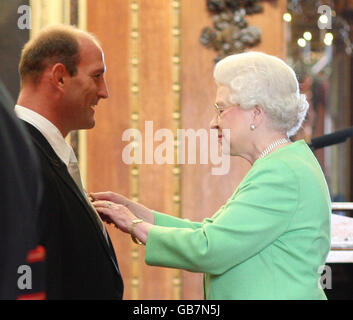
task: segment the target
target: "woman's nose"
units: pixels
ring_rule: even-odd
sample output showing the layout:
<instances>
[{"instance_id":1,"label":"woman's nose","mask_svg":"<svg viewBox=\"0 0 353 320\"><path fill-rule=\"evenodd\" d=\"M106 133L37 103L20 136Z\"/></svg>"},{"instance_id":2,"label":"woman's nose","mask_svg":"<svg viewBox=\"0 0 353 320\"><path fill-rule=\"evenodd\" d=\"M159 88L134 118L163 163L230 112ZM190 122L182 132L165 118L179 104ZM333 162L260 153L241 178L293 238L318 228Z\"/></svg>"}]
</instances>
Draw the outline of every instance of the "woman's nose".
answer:
<instances>
[{"instance_id":1,"label":"woman's nose","mask_svg":"<svg viewBox=\"0 0 353 320\"><path fill-rule=\"evenodd\" d=\"M210 123L210 128L213 129L218 129L218 122L219 118L216 114L212 119Z\"/></svg>"}]
</instances>

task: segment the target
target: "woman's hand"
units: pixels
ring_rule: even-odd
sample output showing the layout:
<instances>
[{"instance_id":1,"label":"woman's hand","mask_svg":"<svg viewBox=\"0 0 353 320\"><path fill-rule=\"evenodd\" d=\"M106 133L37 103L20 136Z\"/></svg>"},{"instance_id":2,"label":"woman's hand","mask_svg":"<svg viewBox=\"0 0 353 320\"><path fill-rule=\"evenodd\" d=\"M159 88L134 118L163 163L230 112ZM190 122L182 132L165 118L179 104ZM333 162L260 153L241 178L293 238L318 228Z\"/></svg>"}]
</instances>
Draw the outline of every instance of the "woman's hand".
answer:
<instances>
[{"instance_id":1,"label":"woman's hand","mask_svg":"<svg viewBox=\"0 0 353 320\"><path fill-rule=\"evenodd\" d=\"M114 223L119 229L126 233L131 233L132 222L136 217L128 208L123 205L119 204L109 201L101 201L99 200L92 203L96 210L101 215L103 220ZM136 224L134 228L134 236L138 238L144 245L147 240L148 233L152 225L146 222L141 222L143 223Z\"/></svg>"},{"instance_id":2,"label":"woman's hand","mask_svg":"<svg viewBox=\"0 0 353 320\"><path fill-rule=\"evenodd\" d=\"M89 195L93 202L102 201L110 202L121 205L125 206L135 217L142 219L150 224L154 224L154 215L152 211L144 206L133 201L119 194L109 191L108 192L90 193Z\"/></svg>"},{"instance_id":3,"label":"woman's hand","mask_svg":"<svg viewBox=\"0 0 353 320\"><path fill-rule=\"evenodd\" d=\"M117 204L110 201L96 201L92 203L96 210L101 215L103 220L112 222L121 230L126 233L130 233L131 225L131 221L137 217L126 207L120 204Z\"/></svg>"},{"instance_id":4,"label":"woman's hand","mask_svg":"<svg viewBox=\"0 0 353 320\"><path fill-rule=\"evenodd\" d=\"M92 199L93 201L100 200L104 200L116 203L116 204L120 204L127 207L130 205L134 203L134 202L123 196L119 194L115 193L111 191L106 191L108 192L104 192L90 193L89 195Z\"/></svg>"}]
</instances>

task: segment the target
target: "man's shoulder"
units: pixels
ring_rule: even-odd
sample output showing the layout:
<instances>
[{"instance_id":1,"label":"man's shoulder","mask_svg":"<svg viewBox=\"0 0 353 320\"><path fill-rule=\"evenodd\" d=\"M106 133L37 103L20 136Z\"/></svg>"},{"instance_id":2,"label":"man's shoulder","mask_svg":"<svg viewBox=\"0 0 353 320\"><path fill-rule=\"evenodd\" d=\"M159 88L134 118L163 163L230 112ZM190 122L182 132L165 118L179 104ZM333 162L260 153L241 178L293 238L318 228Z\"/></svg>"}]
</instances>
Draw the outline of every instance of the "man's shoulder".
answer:
<instances>
[{"instance_id":1,"label":"man's shoulder","mask_svg":"<svg viewBox=\"0 0 353 320\"><path fill-rule=\"evenodd\" d=\"M20 120L23 124L27 130L32 139L32 140L40 142L47 141L40 131L31 124L21 119Z\"/></svg>"},{"instance_id":2,"label":"man's shoulder","mask_svg":"<svg viewBox=\"0 0 353 320\"><path fill-rule=\"evenodd\" d=\"M62 162L53 149L50 144L41 132L32 125L22 120L23 121L28 132L31 138L33 144L40 159L46 162L51 163L55 165L61 165Z\"/></svg>"}]
</instances>

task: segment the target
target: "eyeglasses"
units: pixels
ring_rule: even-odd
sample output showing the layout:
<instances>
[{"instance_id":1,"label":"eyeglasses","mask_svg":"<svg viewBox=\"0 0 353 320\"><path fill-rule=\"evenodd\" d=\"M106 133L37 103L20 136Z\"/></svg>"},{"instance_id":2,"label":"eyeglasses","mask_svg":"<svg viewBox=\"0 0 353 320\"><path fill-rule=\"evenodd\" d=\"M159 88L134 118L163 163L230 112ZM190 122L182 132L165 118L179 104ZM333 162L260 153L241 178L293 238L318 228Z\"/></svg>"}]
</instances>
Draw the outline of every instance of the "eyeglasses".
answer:
<instances>
[{"instance_id":1,"label":"eyeglasses","mask_svg":"<svg viewBox=\"0 0 353 320\"><path fill-rule=\"evenodd\" d=\"M218 106L217 102L216 104L215 102L214 107L216 111L218 120L220 120L222 112L232 107L233 106L223 107Z\"/></svg>"}]
</instances>

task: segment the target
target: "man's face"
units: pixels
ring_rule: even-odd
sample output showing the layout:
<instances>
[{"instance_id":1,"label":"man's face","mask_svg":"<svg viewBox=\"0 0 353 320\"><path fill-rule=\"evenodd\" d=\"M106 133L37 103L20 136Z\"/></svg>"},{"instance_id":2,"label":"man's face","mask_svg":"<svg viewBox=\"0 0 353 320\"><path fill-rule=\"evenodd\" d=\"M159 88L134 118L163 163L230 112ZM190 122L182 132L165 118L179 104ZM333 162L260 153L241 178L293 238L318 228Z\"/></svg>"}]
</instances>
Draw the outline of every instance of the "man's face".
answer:
<instances>
[{"instance_id":1,"label":"man's face","mask_svg":"<svg viewBox=\"0 0 353 320\"><path fill-rule=\"evenodd\" d=\"M108 97L108 93L104 76L105 68L104 55L101 49L94 43L87 39L81 39L80 44L80 54L81 58L80 62L77 66L77 73L69 79L69 83L65 91L64 100L65 115L63 121L66 125L68 131L82 129L89 129L94 127L95 123L95 108L101 98L105 99Z\"/></svg>"}]
</instances>

